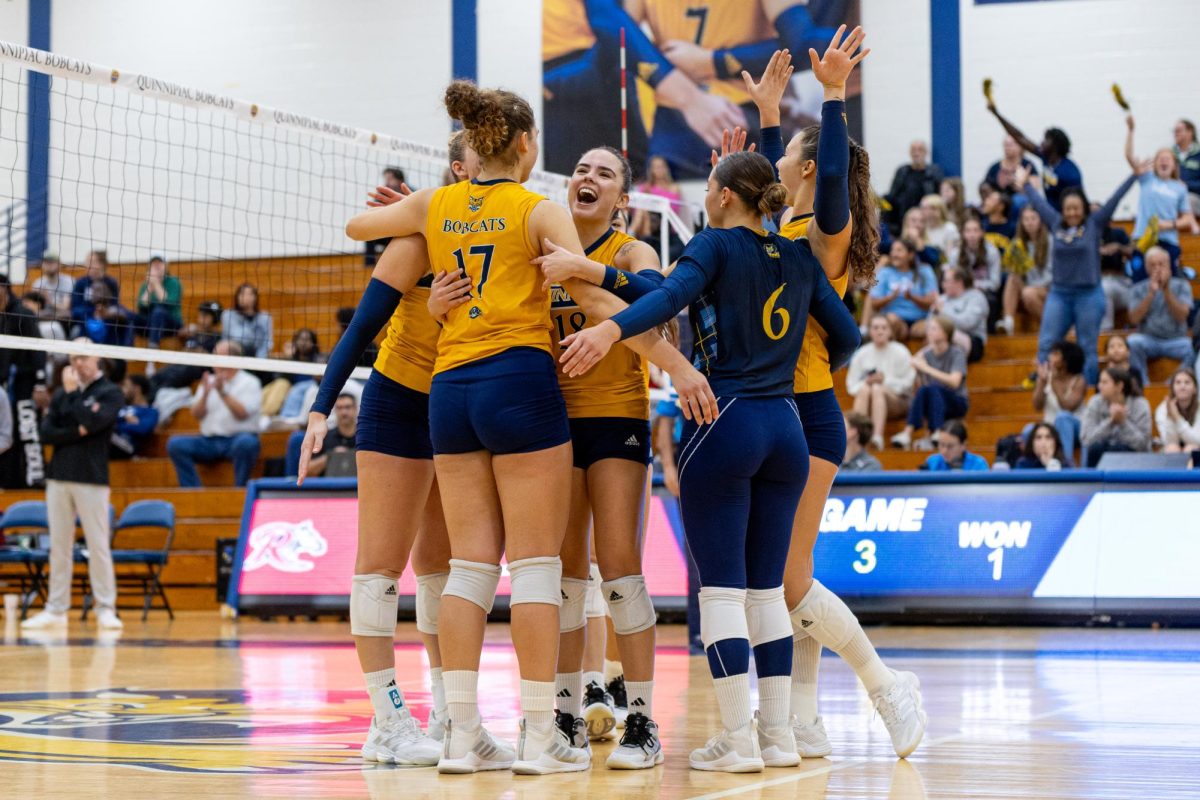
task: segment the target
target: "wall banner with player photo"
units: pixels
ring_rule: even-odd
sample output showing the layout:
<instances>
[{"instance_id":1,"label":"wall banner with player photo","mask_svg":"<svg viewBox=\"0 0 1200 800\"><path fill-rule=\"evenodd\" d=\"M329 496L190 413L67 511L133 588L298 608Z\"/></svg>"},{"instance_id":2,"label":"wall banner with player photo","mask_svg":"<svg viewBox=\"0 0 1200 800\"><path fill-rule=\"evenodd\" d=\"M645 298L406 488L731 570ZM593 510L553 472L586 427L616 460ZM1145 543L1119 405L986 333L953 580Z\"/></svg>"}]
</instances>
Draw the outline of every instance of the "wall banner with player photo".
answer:
<instances>
[{"instance_id":1,"label":"wall banner with player photo","mask_svg":"<svg viewBox=\"0 0 1200 800\"><path fill-rule=\"evenodd\" d=\"M809 70L808 48L824 51L840 23L853 27L860 21L860 0L543 0L544 165L551 172L570 173L584 149L605 144L621 149L624 141L638 181L645 176L650 156L663 156L674 180L706 178L711 148L719 144L722 129L742 125L757 139L758 113L740 75L745 69L757 80L777 48L791 49L796 72L781 105L784 139L819 119L824 92ZM861 141L861 77L856 70L846 90L850 135ZM627 115L622 113L623 82Z\"/></svg>"}]
</instances>

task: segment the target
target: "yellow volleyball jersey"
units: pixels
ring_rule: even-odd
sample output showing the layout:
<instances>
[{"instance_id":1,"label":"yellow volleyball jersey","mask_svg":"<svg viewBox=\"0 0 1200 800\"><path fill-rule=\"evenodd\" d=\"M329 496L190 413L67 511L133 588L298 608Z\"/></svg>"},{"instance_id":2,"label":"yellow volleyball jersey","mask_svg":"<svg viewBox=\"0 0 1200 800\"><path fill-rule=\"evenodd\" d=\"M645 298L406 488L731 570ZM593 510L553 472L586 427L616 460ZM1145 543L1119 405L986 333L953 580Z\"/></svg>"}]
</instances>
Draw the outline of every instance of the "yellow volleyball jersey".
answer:
<instances>
[{"instance_id":1,"label":"yellow volleyball jersey","mask_svg":"<svg viewBox=\"0 0 1200 800\"><path fill-rule=\"evenodd\" d=\"M734 47L777 37L774 27L764 14L761 3L755 0L644 0L645 17L654 35L655 42L661 48L668 40L682 40L695 43L712 51ZM751 101L739 72L744 68L729 55L725 67L732 79L713 81L708 88L712 93L726 98L739 105Z\"/></svg>"},{"instance_id":2,"label":"yellow volleyball jersey","mask_svg":"<svg viewBox=\"0 0 1200 800\"><path fill-rule=\"evenodd\" d=\"M471 280L472 299L449 312L439 338L435 374L518 347L531 347L551 352L549 325L550 294L542 289L543 275L530 261L541 254L540 247L529 236L529 217L535 206L545 198L508 179L483 182L463 182L438 189L431 199L425 234L433 273L465 271Z\"/></svg>"},{"instance_id":3,"label":"yellow volleyball jersey","mask_svg":"<svg viewBox=\"0 0 1200 800\"><path fill-rule=\"evenodd\" d=\"M828 352L825 343L827 334L815 319L809 318L806 328L800 356L797 363L794 378L794 392L798 394L825 390L833 388L833 384ZM808 225L814 215L808 214L791 219L781 230L781 235L793 240L806 237ZM847 269L840 277L830 282L838 295L844 297L849 283L849 270Z\"/></svg>"},{"instance_id":4,"label":"yellow volleyball jersey","mask_svg":"<svg viewBox=\"0 0 1200 800\"><path fill-rule=\"evenodd\" d=\"M543 23L542 56L543 62L551 61L574 52L590 49L597 41L588 22L583 0L543 0Z\"/></svg>"},{"instance_id":5,"label":"yellow volleyball jersey","mask_svg":"<svg viewBox=\"0 0 1200 800\"><path fill-rule=\"evenodd\" d=\"M560 386L570 418L615 417L649 419L648 375L642 357L623 345L616 345L592 369L580 376L570 377L559 371ZM558 342L567 335L593 325L576 303L560 285L552 286L551 306L551 333L556 361L563 351ZM624 233L611 229L585 251L593 261L611 265L621 247L637 239Z\"/></svg>"},{"instance_id":6,"label":"yellow volleyball jersey","mask_svg":"<svg viewBox=\"0 0 1200 800\"><path fill-rule=\"evenodd\" d=\"M392 316L373 367L386 377L411 389L429 394L441 328L428 312L427 303L429 298L432 275L428 275L404 295Z\"/></svg>"}]
</instances>

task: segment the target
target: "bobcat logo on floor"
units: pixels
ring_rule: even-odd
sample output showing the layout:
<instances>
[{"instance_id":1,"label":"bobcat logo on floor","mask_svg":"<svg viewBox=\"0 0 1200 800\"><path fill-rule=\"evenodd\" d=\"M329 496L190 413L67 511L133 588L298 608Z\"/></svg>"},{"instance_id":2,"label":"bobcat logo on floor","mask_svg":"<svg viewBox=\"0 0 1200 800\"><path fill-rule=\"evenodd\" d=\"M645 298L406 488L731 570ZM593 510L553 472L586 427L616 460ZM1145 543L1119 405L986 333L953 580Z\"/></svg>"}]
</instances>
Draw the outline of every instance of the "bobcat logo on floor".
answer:
<instances>
[{"instance_id":1,"label":"bobcat logo on floor","mask_svg":"<svg viewBox=\"0 0 1200 800\"><path fill-rule=\"evenodd\" d=\"M243 565L243 571L252 571L266 566L283 572L296 573L311 571L315 565L312 561L302 560L302 556L308 555L317 558L325 555L328 549L328 542L314 526L312 520L305 520L299 523L277 521L264 524L253 529L248 537L247 552Z\"/></svg>"},{"instance_id":2,"label":"bobcat logo on floor","mask_svg":"<svg viewBox=\"0 0 1200 800\"><path fill-rule=\"evenodd\" d=\"M11 762L123 766L156 771L204 773L277 774L362 770L358 744L369 723L369 709L359 692L322 692L323 705L314 710L312 703L277 702L270 705L241 691L157 691L118 688L91 692L0 694L0 763Z\"/></svg>"}]
</instances>

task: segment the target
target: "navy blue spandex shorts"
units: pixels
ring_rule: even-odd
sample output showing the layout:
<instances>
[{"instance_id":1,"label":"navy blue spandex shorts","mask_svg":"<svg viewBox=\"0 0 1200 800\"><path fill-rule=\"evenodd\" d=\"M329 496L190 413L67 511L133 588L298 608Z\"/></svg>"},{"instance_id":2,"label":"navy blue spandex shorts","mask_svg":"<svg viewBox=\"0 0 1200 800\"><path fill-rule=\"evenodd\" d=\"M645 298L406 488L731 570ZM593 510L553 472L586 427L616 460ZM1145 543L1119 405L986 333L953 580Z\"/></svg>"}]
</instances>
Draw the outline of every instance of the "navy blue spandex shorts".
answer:
<instances>
[{"instance_id":1,"label":"navy blue spandex shorts","mask_svg":"<svg viewBox=\"0 0 1200 800\"><path fill-rule=\"evenodd\" d=\"M430 395L407 387L373 370L363 391L357 421L356 448L360 451L377 452L392 456L416 459L432 459L433 453L430 432Z\"/></svg>"}]
</instances>

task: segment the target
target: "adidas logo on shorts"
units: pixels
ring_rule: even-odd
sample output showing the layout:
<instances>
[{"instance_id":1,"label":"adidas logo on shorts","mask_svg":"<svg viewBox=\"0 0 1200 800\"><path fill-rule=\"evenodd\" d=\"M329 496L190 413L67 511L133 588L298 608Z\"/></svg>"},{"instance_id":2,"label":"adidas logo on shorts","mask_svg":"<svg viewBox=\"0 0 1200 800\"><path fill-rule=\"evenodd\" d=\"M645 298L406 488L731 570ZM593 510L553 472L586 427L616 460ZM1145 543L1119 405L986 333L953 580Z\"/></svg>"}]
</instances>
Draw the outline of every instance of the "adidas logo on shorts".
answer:
<instances>
[{"instance_id":1,"label":"adidas logo on shorts","mask_svg":"<svg viewBox=\"0 0 1200 800\"><path fill-rule=\"evenodd\" d=\"M639 446L640 443L636 435L631 435L625 442L625 446Z\"/></svg>"},{"instance_id":2,"label":"adidas logo on shorts","mask_svg":"<svg viewBox=\"0 0 1200 800\"><path fill-rule=\"evenodd\" d=\"M385 592L385 596L397 596L397 590L395 585L391 585Z\"/></svg>"},{"instance_id":3,"label":"adidas logo on shorts","mask_svg":"<svg viewBox=\"0 0 1200 800\"><path fill-rule=\"evenodd\" d=\"M609 602L615 602L624 599L618 592L614 590L610 594L609 599L608 597Z\"/></svg>"},{"instance_id":4,"label":"adidas logo on shorts","mask_svg":"<svg viewBox=\"0 0 1200 800\"><path fill-rule=\"evenodd\" d=\"M813 624L813 620L803 619L802 618L801 623L802 628L808 628Z\"/></svg>"}]
</instances>

